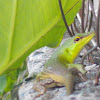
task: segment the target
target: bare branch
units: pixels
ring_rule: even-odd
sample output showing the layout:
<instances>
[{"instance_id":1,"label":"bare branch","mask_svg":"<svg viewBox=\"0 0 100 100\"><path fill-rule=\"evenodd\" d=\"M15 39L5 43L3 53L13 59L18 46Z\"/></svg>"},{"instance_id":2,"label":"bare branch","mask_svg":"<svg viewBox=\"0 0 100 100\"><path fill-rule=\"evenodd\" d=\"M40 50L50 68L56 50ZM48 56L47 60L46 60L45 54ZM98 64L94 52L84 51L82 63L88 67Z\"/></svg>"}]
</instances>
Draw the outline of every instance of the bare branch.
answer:
<instances>
[{"instance_id":1,"label":"bare branch","mask_svg":"<svg viewBox=\"0 0 100 100\"><path fill-rule=\"evenodd\" d=\"M85 0L82 0L82 4L81 17L81 23L82 33L84 33L85 32L84 27L84 6Z\"/></svg>"},{"instance_id":2,"label":"bare branch","mask_svg":"<svg viewBox=\"0 0 100 100\"><path fill-rule=\"evenodd\" d=\"M73 28L73 22L71 25L71 31L74 37L75 34Z\"/></svg>"},{"instance_id":3,"label":"bare branch","mask_svg":"<svg viewBox=\"0 0 100 100\"><path fill-rule=\"evenodd\" d=\"M99 1L99 5L98 12L96 22L96 28L95 29L97 42L97 43L100 48L100 3Z\"/></svg>"},{"instance_id":4,"label":"bare branch","mask_svg":"<svg viewBox=\"0 0 100 100\"><path fill-rule=\"evenodd\" d=\"M90 31L92 24L93 15L92 12L91 12L89 24L88 31Z\"/></svg>"},{"instance_id":5,"label":"bare branch","mask_svg":"<svg viewBox=\"0 0 100 100\"><path fill-rule=\"evenodd\" d=\"M85 31L87 26L88 20L89 8L89 0L87 0L86 3L86 13L84 26L84 29Z\"/></svg>"},{"instance_id":6,"label":"bare branch","mask_svg":"<svg viewBox=\"0 0 100 100\"><path fill-rule=\"evenodd\" d=\"M78 33L80 33L80 32L77 27L74 19L74 23L73 23L75 31Z\"/></svg>"},{"instance_id":7,"label":"bare branch","mask_svg":"<svg viewBox=\"0 0 100 100\"><path fill-rule=\"evenodd\" d=\"M96 20L96 16L95 11L93 5L93 0L89 0L89 5L90 3L91 8L94 18L95 22Z\"/></svg>"},{"instance_id":8,"label":"bare branch","mask_svg":"<svg viewBox=\"0 0 100 100\"><path fill-rule=\"evenodd\" d=\"M96 49L97 47L97 45L95 46L91 49L82 57L81 64L83 65L85 57L90 53Z\"/></svg>"},{"instance_id":9,"label":"bare branch","mask_svg":"<svg viewBox=\"0 0 100 100\"><path fill-rule=\"evenodd\" d=\"M64 22L67 30L70 36L72 37L73 36L70 30L66 21L65 17L62 6L61 0L58 0L59 2L60 9L62 16Z\"/></svg>"}]
</instances>

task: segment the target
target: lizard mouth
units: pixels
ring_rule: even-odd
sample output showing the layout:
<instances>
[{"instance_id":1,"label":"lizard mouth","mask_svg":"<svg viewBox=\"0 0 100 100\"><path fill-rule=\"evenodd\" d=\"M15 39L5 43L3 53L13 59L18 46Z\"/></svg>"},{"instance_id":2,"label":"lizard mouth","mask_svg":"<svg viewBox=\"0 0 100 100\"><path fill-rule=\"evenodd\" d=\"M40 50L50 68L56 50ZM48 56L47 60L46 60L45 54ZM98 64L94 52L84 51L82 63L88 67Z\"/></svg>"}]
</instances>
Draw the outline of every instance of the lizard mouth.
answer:
<instances>
[{"instance_id":1,"label":"lizard mouth","mask_svg":"<svg viewBox=\"0 0 100 100\"><path fill-rule=\"evenodd\" d=\"M94 36L95 35L94 32L91 32L91 33L87 35L82 37L82 39L87 38L89 39L87 41L92 39Z\"/></svg>"},{"instance_id":2,"label":"lizard mouth","mask_svg":"<svg viewBox=\"0 0 100 100\"><path fill-rule=\"evenodd\" d=\"M82 47L82 44L84 48L84 44L85 45L93 38L95 34L93 32L85 36L81 37L81 40L79 46Z\"/></svg>"}]
</instances>

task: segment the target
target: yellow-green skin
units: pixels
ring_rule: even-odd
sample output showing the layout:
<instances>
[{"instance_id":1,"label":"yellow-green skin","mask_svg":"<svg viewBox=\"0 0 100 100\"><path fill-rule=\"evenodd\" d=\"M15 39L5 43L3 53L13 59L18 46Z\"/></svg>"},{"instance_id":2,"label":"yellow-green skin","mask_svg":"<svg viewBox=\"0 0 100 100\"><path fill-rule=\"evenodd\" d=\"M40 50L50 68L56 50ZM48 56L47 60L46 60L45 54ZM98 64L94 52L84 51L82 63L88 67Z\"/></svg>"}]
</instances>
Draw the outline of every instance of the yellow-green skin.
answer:
<instances>
[{"instance_id":1,"label":"yellow-green skin","mask_svg":"<svg viewBox=\"0 0 100 100\"><path fill-rule=\"evenodd\" d=\"M78 64L73 64L73 63L75 59L78 55L84 46L93 38L94 34L94 33L89 34L85 33L80 33L68 40L53 53L51 57L47 62L45 65L43 72L42 72L38 75L37 76L37 82L38 84L33 88L36 90L41 93L40 94L40 95L44 93L45 92L45 88L48 88L58 86L65 86L67 91L67 93L68 95L72 93L73 91L73 82L74 78L71 72L72 69L77 69L75 70L82 72L80 73L85 74L86 72L83 66L84 65ZM79 41L75 41L76 36L77 37L80 37L80 40Z\"/></svg>"}]
</instances>

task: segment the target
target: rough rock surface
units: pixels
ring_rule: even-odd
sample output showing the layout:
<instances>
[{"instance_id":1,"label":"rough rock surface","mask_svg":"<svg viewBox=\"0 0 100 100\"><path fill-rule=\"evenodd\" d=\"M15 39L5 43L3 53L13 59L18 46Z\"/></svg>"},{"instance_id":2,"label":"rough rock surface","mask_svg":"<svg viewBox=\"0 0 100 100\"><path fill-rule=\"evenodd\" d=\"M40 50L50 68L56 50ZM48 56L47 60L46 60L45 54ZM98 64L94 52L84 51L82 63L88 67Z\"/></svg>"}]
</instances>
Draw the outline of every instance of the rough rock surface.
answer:
<instances>
[{"instance_id":1,"label":"rough rock surface","mask_svg":"<svg viewBox=\"0 0 100 100\"><path fill-rule=\"evenodd\" d=\"M47 90L45 94L35 99L38 100L62 100L60 99L65 100L100 100L100 82L98 86L94 86L93 79L94 79L99 66L95 64L94 64L90 66L87 66L85 67L87 71L87 78L90 79L86 82L75 84L75 88L74 93L69 96L66 96L66 92L65 87L57 87L50 89ZM43 67L48 59L49 59L51 55L55 50L54 48L42 47L44 48L41 48L37 50L30 55L28 59L28 65L29 77L34 75L32 74L38 74L41 70L42 72ZM19 96L19 100L31 100L35 97L34 96L38 94L38 92L34 91L33 87L34 85L34 81L35 81L34 79L32 80L22 84L19 88L18 94ZM79 62L79 59L78 60Z\"/></svg>"}]
</instances>

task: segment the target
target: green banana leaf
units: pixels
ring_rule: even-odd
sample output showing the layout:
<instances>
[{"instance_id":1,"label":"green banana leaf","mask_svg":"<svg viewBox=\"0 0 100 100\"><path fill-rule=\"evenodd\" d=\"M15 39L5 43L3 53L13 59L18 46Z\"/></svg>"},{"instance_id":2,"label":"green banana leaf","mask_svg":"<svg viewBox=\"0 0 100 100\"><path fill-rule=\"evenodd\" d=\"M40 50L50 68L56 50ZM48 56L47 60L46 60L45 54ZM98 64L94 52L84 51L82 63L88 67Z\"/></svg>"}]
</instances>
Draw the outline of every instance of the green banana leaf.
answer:
<instances>
[{"instance_id":1,"label":"green banana leaf","mask_svg":"<svg viewBox=\"0 0 100 100\"><path fill-rule=\"evenodd\" d=\"M58 46L66 30L61 14L58 0L0 0L0 76L4 74L6 74L5 78L9 72L13 71L13 75L16 69L19 68L22 63L30 53L39 48L47 45L48 46L53 47ZM61 0L63 9L66 16L66 20L69 26L72 22L73 22L77 12L78 12L81 7L81 4L82 0ZM17 76L16 73L15 76ZM11 78L10 81L11 83ZM0 81L1 83L1 79Z\"/></svg>"}]
</instances>

